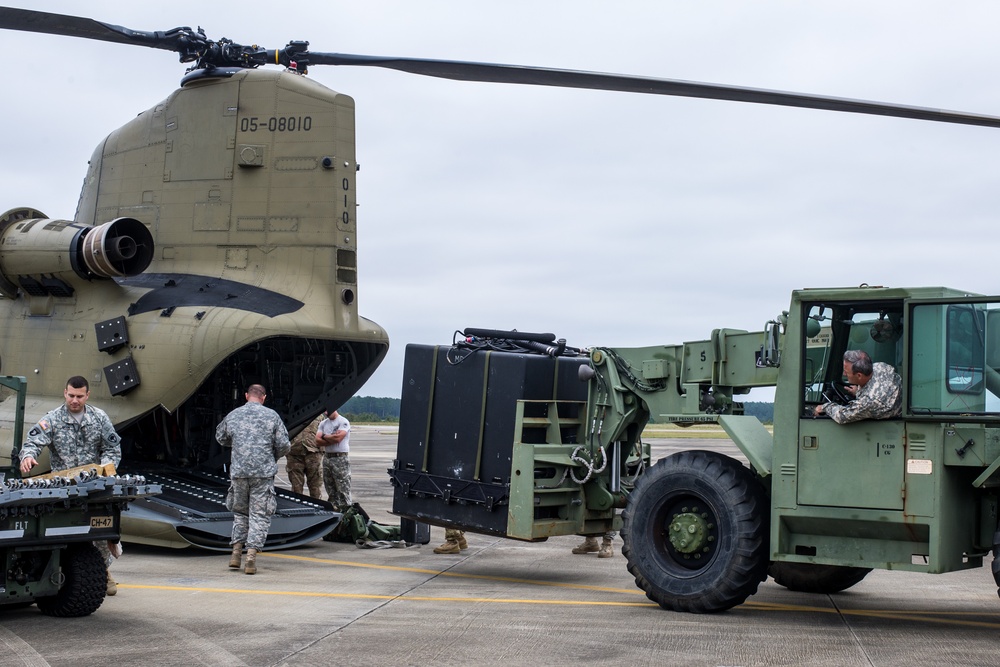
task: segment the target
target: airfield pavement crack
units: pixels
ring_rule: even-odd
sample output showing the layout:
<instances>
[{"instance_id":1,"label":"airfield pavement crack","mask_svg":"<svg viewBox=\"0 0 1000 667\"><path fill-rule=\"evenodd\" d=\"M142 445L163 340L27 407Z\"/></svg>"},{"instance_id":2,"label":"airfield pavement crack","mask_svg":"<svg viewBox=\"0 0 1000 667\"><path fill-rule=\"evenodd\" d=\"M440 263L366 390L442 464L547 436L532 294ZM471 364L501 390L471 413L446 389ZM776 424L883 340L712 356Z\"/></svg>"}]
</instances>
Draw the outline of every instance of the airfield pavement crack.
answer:
<instances>
[{"instance_id":1,"label":"airfield pavement crack","mask_svg":"<svg viewBox=\"0 0 1000 667\"><path fill-rule=\"evenodd\" d=\"M848 621L847 615L841 610L832 596L828 594L827 596L841 621L868 664L874 667L875 664L854 629Z\"/></svg>"},{"instance_id":2,"label":"airfield pavement crack","mask_svg":"<svg viewBox=\"0 0 1000 667\"><path fill-rule=\"evenodd\" d=\"M499 543L499 538L485 546L474 551L470 548L468 553L455 562L424 580L415 583L402 592L380 602L369 610L355 618L308 643L291 653L281 660L271 665L270 667L288 667L294 663L294 658L321 642L349 627L358 621L364 619L392 603L408 595L420 587L450 571L474 556Z\"/></svg>"}]
</instances>

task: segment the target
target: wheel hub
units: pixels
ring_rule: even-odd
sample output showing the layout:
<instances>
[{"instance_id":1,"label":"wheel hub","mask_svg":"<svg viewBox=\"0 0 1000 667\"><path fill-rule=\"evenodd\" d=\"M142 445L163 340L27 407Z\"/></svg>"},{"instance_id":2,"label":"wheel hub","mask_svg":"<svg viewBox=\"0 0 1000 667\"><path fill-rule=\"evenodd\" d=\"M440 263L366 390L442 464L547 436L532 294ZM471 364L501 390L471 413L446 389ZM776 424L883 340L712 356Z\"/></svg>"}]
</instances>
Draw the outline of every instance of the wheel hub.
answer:
<instances>
[{"instance_id":1,"label":"wheel hub","mask_svg":"<svg viewBox=\"0 0 1000 667\"><path fill-rule=\"evenodd\" d=\"M714 530L716 525L709 521L709 514L703 511L697 506L681 508L680 512L673 515L668 526L668 538L673 548L683 559L701 559L702 555L710 552L712 544L715 540Z\"/></svg>"}]
</instances>

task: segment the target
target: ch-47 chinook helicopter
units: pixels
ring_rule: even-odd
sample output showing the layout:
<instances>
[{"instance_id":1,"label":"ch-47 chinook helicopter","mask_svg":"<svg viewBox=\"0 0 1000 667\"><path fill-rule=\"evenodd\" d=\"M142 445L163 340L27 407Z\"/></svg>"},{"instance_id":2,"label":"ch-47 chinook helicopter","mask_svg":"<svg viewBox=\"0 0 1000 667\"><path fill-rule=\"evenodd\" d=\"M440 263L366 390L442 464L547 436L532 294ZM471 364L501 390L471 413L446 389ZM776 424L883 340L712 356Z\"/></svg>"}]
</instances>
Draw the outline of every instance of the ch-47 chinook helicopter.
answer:
<instances>
[{"instance_id":1,"label":"ch-47 chinook helicopter","mask_svg":"<svg viewBox=\"0 0 1000 667\"><path fill-rule=\"evenodd\" d=\"M0 374L27 376L30 394L23 421L30 424L61 403L66 378L82 373L91 381L91 401L107 411L123 438L125 468L142 472L163 486L163 495L133 506L125 529L130 539L156 544L190 543L209 548L227 548L229 515L223 507L226 455L214 441L214 428L226 413L241 403L245 386L258 381L268 388L269 400L293 433L327 406L341 404L365 383L387 353L389 341L384 329L359 315L357 180L353 100L308 78L308 68L324 65L378 67L455 80L537 85L728 100L998 127L1000 117L732 86L581 71L457 61L366 56L310 51L305 40L270 49L209 38L203 30L183 27L149 33L81 17L0 7L0 28L89 39L174 52L189 66L179 88L100 142L91 158L74 220L50 219L30 201L0 216ZM313 539L338 520L328 506L282 491L268 546L289 546ZM11 400L0 401L0 428L10 429L15 418Z\"/></svg>"}]
</instances>

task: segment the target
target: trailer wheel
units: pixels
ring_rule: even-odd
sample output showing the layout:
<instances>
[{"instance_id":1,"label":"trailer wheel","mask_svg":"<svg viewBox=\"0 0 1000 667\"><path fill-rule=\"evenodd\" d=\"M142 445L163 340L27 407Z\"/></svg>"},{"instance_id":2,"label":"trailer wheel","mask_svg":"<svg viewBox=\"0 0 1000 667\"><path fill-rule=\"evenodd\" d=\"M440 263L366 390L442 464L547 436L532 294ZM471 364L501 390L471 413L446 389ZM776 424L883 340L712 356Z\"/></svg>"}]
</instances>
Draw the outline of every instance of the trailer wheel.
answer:
<instances>
[{"instance_id":1,"label":"trailer wheel","mask_svg":"<svg viewBox=\"0 0 1000 667\"><path fill-rule=\"evenodd\" d=\"M89 615L98 609L104 601L107 585L107 572L103 558L91 542L69 545L62 556L62 570L66 581L55 595L36 599L39 610L46 615L60 617L76 617Z\"/></svg>"},{"instance_id":2,"label":"trailer wheel","mask_svg":"<svg viewBox=\"0 0 1000 667\"><path fill-rule=\"evenodd\" d=\"M769 504L763 486L748 468L727 456L707 451L683 451L660 460L638 479L623 514L623 552L628 562L628 569L647 597L666 609L698 613L719 612L740 604L755 592L767 574Z\"/></svg>"},{"instance_id":3,"label":"trailer wheel","mask_svg":"<svg viewBox=\"0 0 1000 667\"><path fill-rule=\"evenodd\" d=\"M863 580L873 569L867 568L851 567L789 562L774 562L769 567L768 574L779 584L793 591L827 594L835 593L848 589Z\"/></svg>"}]
</instances>

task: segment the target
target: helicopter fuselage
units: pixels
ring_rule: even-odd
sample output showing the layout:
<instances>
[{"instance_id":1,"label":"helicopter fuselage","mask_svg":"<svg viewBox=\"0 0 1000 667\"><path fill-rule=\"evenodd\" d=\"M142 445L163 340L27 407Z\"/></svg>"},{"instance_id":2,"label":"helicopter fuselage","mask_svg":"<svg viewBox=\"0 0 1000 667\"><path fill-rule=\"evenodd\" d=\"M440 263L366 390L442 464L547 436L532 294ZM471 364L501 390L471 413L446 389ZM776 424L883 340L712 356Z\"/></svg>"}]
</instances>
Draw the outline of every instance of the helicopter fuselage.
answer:
<instances>
[{"instance_id":1,"label":"helicopter fuselage","mask_svg":"<svg viewBox=\"0 0 1000 667\"><path fill-rule=\"evenodd\" d=\"M126 468L146 462L223 471L227 457L214 440L214 428L226 413L241 404L248 383L261 383L268 389L268 405L279 412L292 432L327 407L337 407L353 395L378 366L389 348L385 330L358 314L358 283L354 101L294 72L219 68L190 75L181 88L107 137L92 155L74 221L50 220L34 209L13 209L0 222L0 330L0 373L27 376L30 391L23 421L30 425L62 402L66 379L80 374L90 381L91 402L107 411L124 439ZM107 276L89 268L105 256L132 256L148 254L145 270L112 264ZM82 246L100 226L115 221L117 233L89 251ZM10 429L15 417L7 401L0 403L0 428Z\"/></svg>"}]
</instances>

